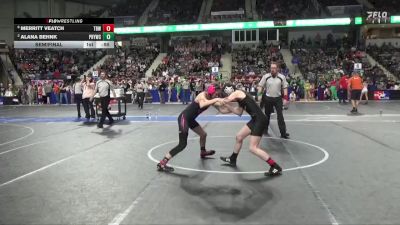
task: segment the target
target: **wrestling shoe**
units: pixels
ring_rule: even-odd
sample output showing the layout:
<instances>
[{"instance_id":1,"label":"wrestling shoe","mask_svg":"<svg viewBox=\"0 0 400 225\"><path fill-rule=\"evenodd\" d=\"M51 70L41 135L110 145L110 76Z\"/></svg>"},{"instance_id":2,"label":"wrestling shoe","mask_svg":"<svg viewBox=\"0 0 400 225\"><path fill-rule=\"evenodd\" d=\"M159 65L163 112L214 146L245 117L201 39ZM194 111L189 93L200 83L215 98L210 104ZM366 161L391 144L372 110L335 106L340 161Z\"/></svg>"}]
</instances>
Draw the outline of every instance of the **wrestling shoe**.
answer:
<instances>
[{"instance_id":1,"label":"wrestling shoe","mask_svg":"<svg viewBox=\"0 0 400 225\"><path fill-rule=\"evenodd\" d=\"M281 134L281 138L285 139L289 139L289 133L283 133L285 134Z\"/></svg>"},{"instance_id":2,"label":"wrestling shoe","mask_svg":"<svg viewBox=\"0 0 400 225\"><path fill-rule=\"evenodd\" d=\"M229 157L222 157L221 155L220 159L226 163L227 163L231 166L236 167L236 160L233 160Z\"/></svg>"},{"instance_id":3,"label":"wrestling shoe","mask_svg":"<svg viewBox=\"0 0 400 225\"><path fill-rule=\"evenodd\" d=\"M167 165L167 164L168 163L163 160L161 160L157 165L157 169L158 171L169 172L173 172L174 170L174 168Z\"/></svg>"},{"instance_id":4,"label":"wrestling shoe","mask_svg":"<svg viewBox=\"0 0 400 225\"><path fill-rule=\"evenodd\" d=\"M274 176L281 175L282 173L282 169L276 162L274 165L270 167L269 171L264 173L265 176Z\"/></svg>"},{"instance_id":5,"label":"wrestling shoe","mask_svg":"<svg viewBox=\"0 0 400 225\"><path fill-rule=\"evenodd\" d=\"M215 150L202 150L200 153L200 157L203 158L207 158L205 157L213 155L215 154Z\"/></svg>"}]
</instances>

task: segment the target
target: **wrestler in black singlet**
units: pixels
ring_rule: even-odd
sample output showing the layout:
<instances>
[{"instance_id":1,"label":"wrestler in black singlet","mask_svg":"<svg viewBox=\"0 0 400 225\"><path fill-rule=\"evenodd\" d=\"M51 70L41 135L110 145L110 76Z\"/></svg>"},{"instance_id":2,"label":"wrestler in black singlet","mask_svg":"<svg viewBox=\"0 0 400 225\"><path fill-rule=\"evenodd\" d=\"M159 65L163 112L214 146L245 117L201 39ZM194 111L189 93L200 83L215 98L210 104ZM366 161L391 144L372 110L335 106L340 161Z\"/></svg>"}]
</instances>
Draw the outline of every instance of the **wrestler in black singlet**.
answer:
<instances>
[{"instance_id":1,"label":"wrestler in black singlet","mask_svg":"<svg viewBox=\"0 0 400 225\"><path fill-rule=\"evenodd\" d=\"M267 127L267 119L265 115L255 101L251 95L245 92L246 96L246 97L238 101L239 106L245 110L251 117L251 119L247 124L251 131L251 135L254 136L262 136L265 128Z\"/></svg>"},{"instance_id":2,"label":"wrestler in black singlet","mask_svg":"<svg viewBox=\"0 0 400 225\"><path fill-rule=\"evenodd\" d=\"M199 125L195 119L203 112L208 109L208 107L200 108L200 104L194 101L189 105L188 105L184 111L182 111L178 118L179 129L180 133L184 133L188 134L189 127L191 129L192 129L198 126L200 126Z\"/></svg>"},{"instance_id":3,"label":"wrestler in black singlet","mask_svg":"<svg viewBox=\"0 0 400 225\"><path fill-rule=\"evenodd\" d=\"M170 153L172 157L174 156L184 149L187 145L187 141L189 128L193 129L200 125L198 123L195 119L203 112L208 109L208 106L203 108L200 108L200 104L194 101L189 105L188 105L184 111L182 111L178 118L179 132L179 144L170 151Z\"/></svg>"}]
</instances>

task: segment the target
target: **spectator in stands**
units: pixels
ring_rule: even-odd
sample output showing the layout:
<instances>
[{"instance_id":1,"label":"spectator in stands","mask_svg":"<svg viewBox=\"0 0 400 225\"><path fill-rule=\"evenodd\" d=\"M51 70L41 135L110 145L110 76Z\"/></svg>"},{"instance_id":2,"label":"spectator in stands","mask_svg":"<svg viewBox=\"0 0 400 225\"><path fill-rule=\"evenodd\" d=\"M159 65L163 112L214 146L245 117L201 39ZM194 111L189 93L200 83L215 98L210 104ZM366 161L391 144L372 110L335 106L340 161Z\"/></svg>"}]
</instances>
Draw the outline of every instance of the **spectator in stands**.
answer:
<instances>
[{"instance_id":1,"label":"spectator in stands","mask_svg":"<svg viewBox=\"0 0 400 225\"><path fill-rule=\"evenodd\" d=\"M11 57L13 60L19 74L21 74L23 79L66 79L68 75L75 76L87 69L105 55L105 51L101 50L65 50L61 51L50 49L45 50L41 49L15 49Z\"/></svg>"},{"instance_id":2,"label":"spectator in stands","mask_svg":"<svg viewBox=\"0 0 400 225\"><path fill-rule=\"evenodd\" d=\"M130 50L126 49L113 56L109 57L99 69L101 69L105 71L113 77L119 77L123 76L129 79L138 79L143 78L146 71L150 66L159 52L158 47L155 47L150 44L146 46L136 46L129 49ZM125 51L130 52L125 55Z\"/></svg>"},{"instance_id":3,"label":"spectator in stands","mask_svg":"<svg viewBox=\"0 0 400 225\"><path fill-rule=\"evenodd\" d=\"M285 20L289 19L310 18L314 18L319 16L320 14L311 0L296 1L290 0L285 1L263 0L257 0L257 7L258 13L260 17L260 20Z\"/></svg>"},{"instance_id":4,"label":"spectator in stands","mask_svg":"<svg viewBox=\"0 0 400 225\"><path fill-rule=\"evenodd\" d=\"M56 103L59 104L60 104L60 87L58 83L57 82L53 82L53 92L56 97Z\"/></svg>"},{"instance_id":5,"label":"spectator in stands","mask_svg":"<svg viewBox=\"0 0 400 225\"><path fill-rule=\"evenodd\" d=\"M46 98L44 91L44 89L41 83L38 83L37 87L38 97L38 104L43 104L43 99Z\"/></svg>"},{"instance_id":6,"label":"spectator in stands","mask_svg":"<svg viewBox=\"0 0 400 225\"><path fill-rule=\"evenodd\" d=\"M399 78L400 76L400 50L391 44L384 43L383 45L379 47L375 44L376 45L371 45L369 44L367 48L367 52L376 60L395 76ZM381 77L385 77L387 76L382 76L382 72L381 74L376 74L377 72L375 66L373 69L375 73L374 75L377 76Z\"/></svg>"},{"instance_id":7,"label":"spectator in stands","mask_svg":"<svg viewBox=\"0 0 400 225\"><path fill-rule=\"evenodd\" d=\"M292 90L289 96L289 98L291 102L295 102L297 97L296 98L296 94L294 90Z\"/></svg>"},{"instance_id":8,"label":"spectator in stands","mask_svg":"<svg viewBox=\"0 0 400 225\"><path fill-rule=\"evenodd\" d=\"M400 90L400 82L396 82L396 83L393 90ZM365 104L369 103L368 102L368 98L366 99L367 101ZM368 96L368 95L367 94L367 96Z\"/></svg>"},{"instance_id":9,"label":"spectator in stands","mask_svg":"<svg viewBox=\"0 0 400 225\"><path fill-rule=\"evenodd\" d=\"M330 83L330 84L331 100L335 100L335 102L338 98L337 93L337 89L338 83L336 78L334 78Z\"/></svg>"},{"instance_id":10,"label":"spectator in stands","mask_svg":"<svg viewBox=\"0 0 400 225\"><path fill-rule=\"evenodd\" d=\"M269 66L271 61L275 61L282 65L284 64L283 57L279 50L278 46L270 45L261 45L256 48L249 48L245 47L236 49L234 49L232 54L233 60L232 67L232 71L234 74L234 76L244 76L261 75L261 72L269 70Z\"/></svg>"},{"instance_id":11,"label":"spectator in stands","mask_svg":"<svg viewBox=\"0 0 400 225\"><path fill-rule=\"evenodd\" d=\"M38 97L38 88L37 84L34 84L33 87L33 103L35 104L39 104Z\"/></svg>"},{"instance_id":12,"label":"spectator in stands","mask_svg":"<svg viewBox=\"0 0 400 225\"><path fill-rule=\"evenodd\" d=\"M148 17L147 24L149 25L172 24L183 24L181 23L188 24L195 23L198 17L202 3L202 1L196 0L162 0L164 1L159 1L159 3L154 11L150 12Z\"/></svg>"},{"instance_id":13,"label":"spectator in stands","mask_svg":"<svg viewBox=\"0 0 400 225\"><path fill-rule=\"evenodd\" d=\"M52 102L50 102L52 91L52 86L51 81L45 81L44 86L44 90L46 97L44 100L44 104L49 104Z\"/></svg>"},{"instance_id":14,"label":"spectator in stands","mask_svg":"<svg viewBox=\"0 0 400 225\"><path fill-rule=\"evenodd\" d=\"M187 79L183 79L182 82L182 104L188 104L188 103L190 100L190 88L189 90L190 84Z\"/></svg>"},{"instance_id":15,"label":"spectator in stands","mask_svg":"<svg viewBox=\"0 0 400 225\"><path fill-rule=\"evenodd\" d=\"M309 80L306 80L304 87L305 91L305 99L308 101L312 100L311 99L311 84Z\"/></svg>"},{"instance_id":16,"label":"spectator in stands","mask_svg":"<svg viewBox=\"0 0 400 225\"><path fill-rule=\"evenodd\" d=\"M35 104L34 103L34 87L32 83L30 81L27 86L27 93L28 101L29 105Z\"/></svg>"},{"instance_id":17,"label":"spectator in stands","mask_svg":"<svg viewBox=\"0 0 400 225\"><path fill-rule=\"evenodd\" d=\"M191 100L192 101L193 101L197 95L196 94L196 83L194 79L192 77L190 83Z\"/></svg>"},{"instance_id":18,"label":"spectator in stands","mask_svg":"<svg viewBox=\"0 0 400 225\"><path fill-rule=\"evenodd\" d=\"M6 94L5 93L6 88L5 88L3 83L0 83L0 97L2 97Z\"/></svg>"},{"instance_id":19,"label":"spectator in stands","mask_svg":"<svg viewBox=\"0 0 400 225\"><path fill-rule=\"evenodd\" d=\"M204 85L202 81L203 80L198 79L196 83L196 96L204 90Z\"/></svg>"},{"instance_id":20,"label":"spectator in stands","mask_svg":"<svg viewBox=\"0 0 400 225\"><path fill-rule=\"evenodd\" d=\"M128 1L121 1L109 8L108 9L109 15L115 17L119 17L123 16L124 17L133 17L134 21L125 23L123 23L123 25L130 26L137 24L139 18L143 13L147 7L150 3L150 1L146 0L132 0Z\"/></svg>"},{"instance_id":21,"label":"spectator in stands","mask_svg":"<svg viewBox=\"0 0 400 225\"><path fill-rule=\"evenodd\" d=\"M5 91L5 96L7 97L11 97L16 96L16 93L14 92L14 88L12 84L10 83L9 82L7 89Z\"/></svg>"},{"instance_id":22,"label":"spectator in stands","mask_svg":"<svg viewBox=\"0 0 400 225\"><path fill-rule=\"evenodd\" d=\"M67 88L67 85L63 82L62 82L59 88L60 88L60 95L59 100L60 98L59 105L63 104L63 99L65 99L65 104L68 104Z\"/></svg>"},{"instance_id":23,"label":"spectator in stands","mask_svg":"<svg viewBox=\"0 0 400 225\"><path fill-rule=\"evenodd\" d=\"M163 78L159 83L159 87L158 88L160 96L160 102L161 104L165 104L165 92L167 88L167 85L165 81L164 80Z\"/></svg>"}]
</instances>

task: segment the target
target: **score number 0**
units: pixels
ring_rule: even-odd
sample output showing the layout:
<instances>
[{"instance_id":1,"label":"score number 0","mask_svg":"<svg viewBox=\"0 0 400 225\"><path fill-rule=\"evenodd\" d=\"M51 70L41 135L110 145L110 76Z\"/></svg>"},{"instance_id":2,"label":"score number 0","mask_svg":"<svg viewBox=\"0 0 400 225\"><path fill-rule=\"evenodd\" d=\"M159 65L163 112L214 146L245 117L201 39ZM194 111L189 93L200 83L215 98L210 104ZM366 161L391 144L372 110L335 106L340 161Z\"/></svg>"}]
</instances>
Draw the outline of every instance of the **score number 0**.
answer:
<instances>
[{"instance_id":1,"label":"score number 0","mask_svg":"<svg viewBox=\"0 0 400 225\"><path fill-rule=\"evenodd\" d=\"M114 24L103 24L103 32L114 32Z\"/></svg>"}]
</instances>

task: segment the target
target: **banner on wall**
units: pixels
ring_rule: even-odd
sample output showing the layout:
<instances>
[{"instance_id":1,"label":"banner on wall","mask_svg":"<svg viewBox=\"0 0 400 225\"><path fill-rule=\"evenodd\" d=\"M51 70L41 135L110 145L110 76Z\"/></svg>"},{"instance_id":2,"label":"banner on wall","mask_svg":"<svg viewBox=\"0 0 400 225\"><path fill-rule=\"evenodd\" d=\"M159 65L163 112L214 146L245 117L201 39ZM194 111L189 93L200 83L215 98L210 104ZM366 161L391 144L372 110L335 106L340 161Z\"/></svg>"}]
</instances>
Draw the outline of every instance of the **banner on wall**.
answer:
<instances>
[{"instance_id":1,"label":"banner on wall","mask_svg":"<svg viewBox=\"0 0 400 225\"><path fill-rule=\"evenodd\" d=\"M389 91L374 91L374 100L388 100L390 99L390 95Z\"/></svg>"}]
</instances>

